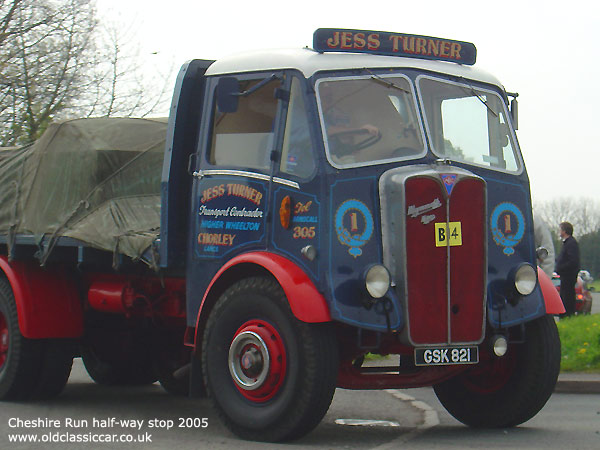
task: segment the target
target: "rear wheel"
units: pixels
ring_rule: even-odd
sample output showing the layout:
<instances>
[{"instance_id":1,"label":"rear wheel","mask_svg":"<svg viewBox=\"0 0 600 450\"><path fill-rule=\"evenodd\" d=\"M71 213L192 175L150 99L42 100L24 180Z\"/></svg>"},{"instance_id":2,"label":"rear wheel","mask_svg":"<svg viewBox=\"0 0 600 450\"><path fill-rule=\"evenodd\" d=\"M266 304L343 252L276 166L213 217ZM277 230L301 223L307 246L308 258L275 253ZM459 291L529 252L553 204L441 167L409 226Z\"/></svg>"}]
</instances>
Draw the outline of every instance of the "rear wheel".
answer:
<instances>
[{"instance_id":1,"label":"rear wheel","mask_svg":"<svg viewBox=\"0 0 600 450\"><path fill-rule=\"evenodd\" d=\"M258 277L239 281L226 291L217 302L208 320L203 339L203 370L208 393L219 415L229 429L242 438L273 442L299 438L316 427L329 408L335 389L338 366L337 347L333 331L329 324L310 324L299 321L294 317L281 287L272 278Z\"/></svg>"},{"instance_id":2,"label":"rear wheel","mask_svg":"<svg viewBox=\"0 0 600 450\"><path fill-rule=\"evenodd\" d=\"M54 397L61 393L67 383L71 370L73 355L71 342L67 340L53 339L41 339L35 340L25 338L20 331L16 306L13 294L9 283L4 279L0 279L0 399L11 400L45 399Z\"/></svg>"},{"instance_id":3,"label":"rear wheel","mask_svg":"<svg viewBox=\"0 0 600 450\"><path fill-rule=\"evenodd\" d=\"M74 350L74 346L72 342L68 340L48 339L40 341L42 348L42 364L37 384L31 394L31 398L40 399L47 399L56 397L62 392L69 379L72 367Z\"/></svg>"},{"instance_id":4,"label":"rear wheel","mask_svg":"<svg viewBox=\"0 0 600 450\"><path fill-rule=\"evenodd\" d=\"M84 346L81 351L83 363L89 375L97 384L106 385L130 385L130 386L151 384L155 382L157 378L151 361L143 360L134 357L132 361L126 361L120 358L106 357L95 348L88 346Z\"/></svg>"},{"instance_id":5,"label":"rear wheel","mask_svg":"<svg viewBox=\"0 0 600 450\"><path fill-rule=\"evenodd\" d=\"M160 340L160 346L158 346L158 357L156 363L156 370L159 376L159 381L162 387L169 393L176 395L188 396L190 391L191 353L191 349L182 344L184 338L183 333L170 332L163 335Z\"/></svg>"},{"instance_id":6,"label":"rear wheel","mask_svg":"<svg viewBox=\"0 0 600 450\"><path fill-rule=\"evenodd\" d=\"M455 418L469 426L478 427L509 427L518 425L530 419L540 411L554 390L560 367L560 342L555 322L552 316L545 316L525 324L525 343L511 345L507 354L502 359L482 353L482 362L455 377L434 387L435 393L442 404Z\"/></svg>"},{"instance_id":7,"label":"rear wheel","mask_svg":"<svg viewBox=\"0 0 600 450\"><path fill-rule=\"evenodd\" d=\"M106 328L99 328L87 327L88 332L81 349L81 354L84 365L89 375L96 383L104 385L144 385L154 383L159 378L155 369L152 337L140 323L128 323L125 318L106 315L102 317L97 313L92 319L97 323L103 323Z\"/></svg>"}]
</instances>

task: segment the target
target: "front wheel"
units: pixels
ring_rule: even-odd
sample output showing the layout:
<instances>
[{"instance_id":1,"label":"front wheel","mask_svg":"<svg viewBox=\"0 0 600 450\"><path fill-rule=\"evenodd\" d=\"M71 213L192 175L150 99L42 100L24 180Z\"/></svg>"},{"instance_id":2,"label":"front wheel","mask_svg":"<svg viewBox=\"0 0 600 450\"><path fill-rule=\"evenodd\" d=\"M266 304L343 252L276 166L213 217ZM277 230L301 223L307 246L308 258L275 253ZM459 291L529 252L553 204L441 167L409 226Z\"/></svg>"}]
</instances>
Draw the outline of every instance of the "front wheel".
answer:
<instances>
[{"instance_id":1,"label":"front wheel","mask_svg":"<svg viewBox=\"0 0 600 450\"><path fill-rule=\"evenodd\" d=\"M482 362L455 377L434 387L437 397L449 413L464 424L475 427L511 427L521 424L536 415L546 403L553 391L557 381L560 365L560 341L556 325L552 316L545 316L525 324L525 342L511 345L507 354L501 358L494 357L482 352Z\"/></svg>"},{"instance_id":2,"label":"front wheel","mask_svg":"<svg viewBox=\"0 0 600 450\"><path fill-rule=\"evenodd\" d=\"M275 280L265 277L243 279L232 286L221 296L210 315L205 330L203 341L203 371L208 393L218 414L229 429L244 439L275 442L299 438L317 426L329 407L335 390L338 365L338 356L335 336L330 324L310 324L299 321L293 316L283 290Z\"/></svg>"}]
</instances>

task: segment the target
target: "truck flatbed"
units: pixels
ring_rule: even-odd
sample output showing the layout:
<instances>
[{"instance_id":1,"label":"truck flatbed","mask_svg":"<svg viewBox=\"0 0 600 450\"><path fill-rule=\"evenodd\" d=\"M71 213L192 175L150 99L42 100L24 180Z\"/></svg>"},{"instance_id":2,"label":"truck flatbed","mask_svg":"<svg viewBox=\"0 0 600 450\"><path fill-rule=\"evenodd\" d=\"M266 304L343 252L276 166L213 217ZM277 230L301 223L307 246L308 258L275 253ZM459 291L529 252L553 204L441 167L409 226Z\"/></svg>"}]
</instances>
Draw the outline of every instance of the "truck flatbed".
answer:
<instances>
[{"instance_id":1,"label":"truck flatbed","mask_svg":"<svg viewBox=\"0 0 600 450\"><path fill-rule=\"evenodd\" d=\"M135 260L144 259L148 262L149 249L158 237L160 226L160 181L166 137L167 119L98 118L70 120L51 125L39 140L28 146L8 151L0 161L0 244L6 245L9 257L36 256L43 265L54 252L59 259L68 258L81 262L90 255L95 258L105 252L114 254L115 261L125 255Z\"/></svg>"}]
</instances>

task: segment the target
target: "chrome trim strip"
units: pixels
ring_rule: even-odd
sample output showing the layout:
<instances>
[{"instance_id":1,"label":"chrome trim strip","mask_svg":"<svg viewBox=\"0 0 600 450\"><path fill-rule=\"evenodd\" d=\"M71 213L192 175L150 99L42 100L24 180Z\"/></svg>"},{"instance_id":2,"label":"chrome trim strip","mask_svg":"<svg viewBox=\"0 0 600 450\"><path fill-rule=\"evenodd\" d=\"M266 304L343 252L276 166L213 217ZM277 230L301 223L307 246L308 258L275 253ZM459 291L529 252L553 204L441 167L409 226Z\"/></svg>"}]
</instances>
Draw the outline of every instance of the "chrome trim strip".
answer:
<instances>
[{"instance_id":1,"label":"chrome trim strip","mask_svg":"<svg viewBox=\"0 0 600 450\"><path fill-rule=\"evenodd\" d=\"M272 178L269 175L252 172L237 170L211 169L213 170L203 170L196 172L194 172L194 176L201 178L206 175L219 175L238 176L251 178L268 181ZM284 179L277 177L273 177L273 181L276 183L285 185L296 189L300 189L299 183L289 180Z\"/></svg>"},{"instance_id":2,"label":"chrome trim strip","mask_svg":"<svg viewBox=\"0 0 600 450\"><path fill-rule=\"evenodd\" d=\"M295 188L296 189L300 189L300 187L299 183L277 177L274 177L273 180L275 182L279 184L280 184Z\"/></svg>"},{"instance_id":3,"label":"chrome trim strip","mask_svg":"<svg viewBox=\"0 0 600 450\"><path fill-rule=\"evenodd\" d=\"M447 308L447 344L452 345L452 315L451 308L452 304L451 285L452 266L451 265L451 253L450 255L451 248L449 244L449 237L446 246L446 270ZM450 208L451 198L449 194L446 199L446 236L450 236L449 224L450 218ZM457 185L462 178L458 176L454 184Z\"/></svg>"}]
</instances>

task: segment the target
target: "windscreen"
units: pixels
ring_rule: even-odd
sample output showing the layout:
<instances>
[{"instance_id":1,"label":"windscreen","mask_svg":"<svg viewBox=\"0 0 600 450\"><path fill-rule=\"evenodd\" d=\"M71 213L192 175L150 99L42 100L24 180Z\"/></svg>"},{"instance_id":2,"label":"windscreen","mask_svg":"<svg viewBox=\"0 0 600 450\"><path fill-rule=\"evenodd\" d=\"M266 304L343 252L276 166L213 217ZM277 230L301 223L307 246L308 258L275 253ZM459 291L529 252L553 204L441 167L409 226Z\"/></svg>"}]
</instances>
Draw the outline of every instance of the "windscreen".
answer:
<instances>
[{"instance_id":1,"label":"windscreen","mask_svg":"<svg viewBox=\"0 0 600 450\"><path fill-rule=\"evenodd\" d=\"M426 125L434 153L439 156L480 166L512 172L520 171L520 165L515 143L508 123L505 105L500 96L494 92L475 87L467 83L455 83L429 77L419 77L418 88L424 107Z\"/></svg>"},{"instance_id":2,"label":"windscreen","mask_svg":"<svg viewBox=\"0 0 600 450\"><path fill-rule=\"evenodd\" d=\"M317 89L320 117L328 158L335 167L354 167L422 156L425 152L422 128L417 118L415 103L415 97L408 79L402 75L388 76L380 76L374 74L370 76L320 79L317 83Z\"/></svg>"}]
</instances>

